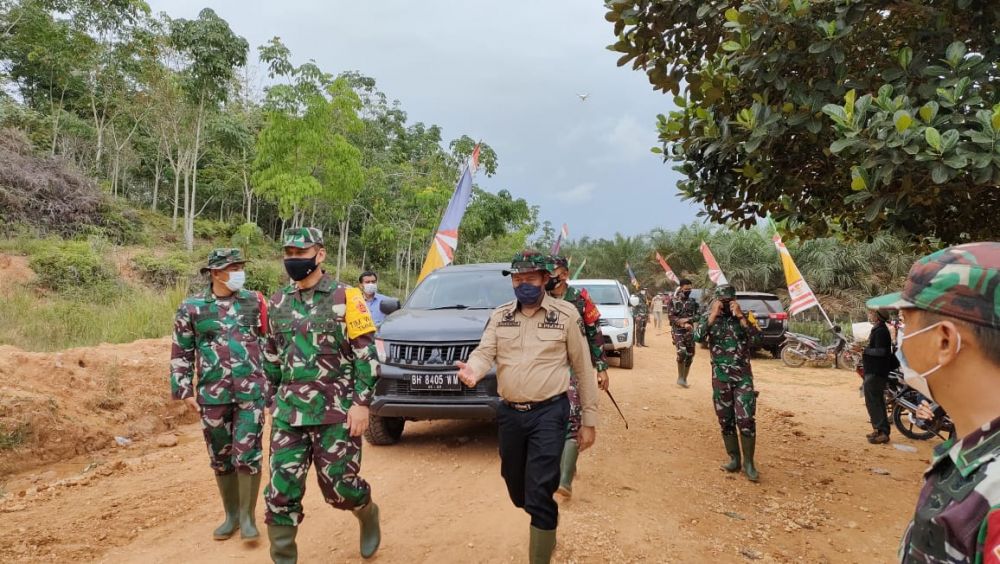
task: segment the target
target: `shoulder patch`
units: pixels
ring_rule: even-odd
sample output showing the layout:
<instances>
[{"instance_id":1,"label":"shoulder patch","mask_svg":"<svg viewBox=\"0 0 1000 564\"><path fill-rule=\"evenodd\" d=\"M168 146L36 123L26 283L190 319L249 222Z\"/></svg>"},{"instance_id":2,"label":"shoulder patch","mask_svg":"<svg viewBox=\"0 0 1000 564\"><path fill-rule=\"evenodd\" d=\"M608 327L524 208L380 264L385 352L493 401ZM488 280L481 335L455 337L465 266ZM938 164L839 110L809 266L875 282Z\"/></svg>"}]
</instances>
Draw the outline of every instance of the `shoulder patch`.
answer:
<instances>
[{"instance_id":1,"label":"shoulder patch","mask_svg":"<svg viewBox=\"0 0 1000 564\"><path fill-rule=\"evenodd\" d=\"M993 509L987 516L983 525L983 530L981 534L982 545L981 547L984 564L1000 564L1000 509Z\"/></svg>"}]
</instances>

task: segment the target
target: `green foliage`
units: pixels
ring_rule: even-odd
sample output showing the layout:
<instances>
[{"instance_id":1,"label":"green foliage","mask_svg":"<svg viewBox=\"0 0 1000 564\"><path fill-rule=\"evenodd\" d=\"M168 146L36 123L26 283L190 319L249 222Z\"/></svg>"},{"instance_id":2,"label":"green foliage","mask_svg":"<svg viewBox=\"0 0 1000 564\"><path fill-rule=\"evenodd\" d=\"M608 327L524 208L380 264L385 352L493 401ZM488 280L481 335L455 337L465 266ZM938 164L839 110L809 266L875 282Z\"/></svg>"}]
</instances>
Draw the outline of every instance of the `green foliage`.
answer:
<instances>
[{"instance_id":1,"label":"green foliage","mask_svg":"<svg viewBox=\"0 0 1000 564\"><path fill-rule=\"evenodd\" d=\"M92 241L67 241L50 240L30 257L29 265L38 277L38 284L51 290L69 292L105 291L116 284L117 274L97 249Z\"/></svg>"},{"instance_id":2,"label":"green foliage","mask_svg":"<svg viewBox=\"0 0 1000 564\"><path fill-rule=\"evenodd\" d=\"M662 153L687 177L678 185L683 196L704 205L704 214L714 221L748 227L769 214L799 237L822 237L835 234L862 239L888 229L926 246L997 237L1000 197L994 187L1000 183L1000 84L996 80L1000 46L994 39L1000 20L1000 3L983 1L883 3L849 0L722 3L697 0L614 0L606 3L617 41L609 48L622 54L617 64L644 70L655 89L679 95L678 109L658 118Z\"/></svg>"},{"instance_id":3,"label":"green foliage","mask_svg":"<svg viewBox=\"0 0 1000 564\"><path fill-rule=\"evenodd\" d=\"M194 223L194 233L197 238L211 241L226 240L230 239L234 232L233 226L228 223L209 219L196 219Z\"/></svg>"},{"instance_id":4,"label":"green foliage","mask_svg":"<svg viewBox=\"0 0 1000 564\"><path fill-rule=\"evenodd\" d=\"M253 223L244 223L237 228L231 238L231 245L243 250L245 256L250 259L269 256L277 251L277 246L269 242L268 238L264 234L260 227Z\"/></svg>"},{"instance_id":5,"label":"green foliage","mask_svg":"<svg viewBox=\"0 0 1000 564\"><path fill-rule=\"evenodd\" d=\"M281 262L277 260L261 260L259 261L252 261L246 264L245 268L247 280L245 286L248 289L261 292L267 297L284 287L288 280Z\"/></svg>"},{"instance_id":6,"label":"green foliage","mask_svg":"<svg viewBox=\"0 0 1000 564\"><path fill-rule=\"evenodd\" d=\"M139 275L143 281L157 288L171 288L186 280L195 269L188 259L186 254L177 252L161 257L147 253L134 256L131 261L132 267Z\"/></svg>"}]
</instances>

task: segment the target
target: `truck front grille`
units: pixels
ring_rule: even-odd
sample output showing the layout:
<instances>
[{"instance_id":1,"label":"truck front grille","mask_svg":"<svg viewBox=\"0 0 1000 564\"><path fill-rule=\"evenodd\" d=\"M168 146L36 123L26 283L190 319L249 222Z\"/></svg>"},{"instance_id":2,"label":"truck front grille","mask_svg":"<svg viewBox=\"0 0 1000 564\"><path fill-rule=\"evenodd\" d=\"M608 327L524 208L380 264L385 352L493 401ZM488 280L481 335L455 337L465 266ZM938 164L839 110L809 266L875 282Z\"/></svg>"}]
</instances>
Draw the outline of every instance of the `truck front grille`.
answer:
<instances>
[{"instance_id":1,"label":"truck front grille","mask_svg":"<svg viewBox=\"0 0 1000 564\"><path fill-rule=\"evenodd\" d=\"M467 361L472 351L478 346L478 342L452 343L388 343L388 363L401 366L425 367L444 366L454 366L457 361Z\"/></svg>"}]
</instances>

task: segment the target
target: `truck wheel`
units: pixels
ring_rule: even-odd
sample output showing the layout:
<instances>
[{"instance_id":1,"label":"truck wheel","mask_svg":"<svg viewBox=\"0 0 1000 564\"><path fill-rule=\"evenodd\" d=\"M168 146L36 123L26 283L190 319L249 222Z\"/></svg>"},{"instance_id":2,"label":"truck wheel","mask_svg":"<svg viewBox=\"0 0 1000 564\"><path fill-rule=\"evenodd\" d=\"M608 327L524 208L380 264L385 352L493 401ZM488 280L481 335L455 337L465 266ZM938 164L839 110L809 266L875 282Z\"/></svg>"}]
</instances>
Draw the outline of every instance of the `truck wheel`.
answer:
<instances>
[{"instance_id":1,"label":"truck wheel","mask_svg":"<svg viewBox=\"0 0 1000 564\"><path fill-rule=\"evenodd\" d=\"M400 440L405 424L405 419L394 417L382 417L371 414L369 417L369 426L365 434L365 436L369 443L376 446L382 446L395 444Z\"/></svg>"},{"instance_id":2,"label":"truck wheel","mask_svg":"<svg viewBox=\"0 0 1000 564\"><path fill-rule=\"evenodd\" d=\"M632 369L634 361L633 353L634 347L630 347L620 352L620 358L619 367L625 369Z\"/></svg>"}]
</instances>

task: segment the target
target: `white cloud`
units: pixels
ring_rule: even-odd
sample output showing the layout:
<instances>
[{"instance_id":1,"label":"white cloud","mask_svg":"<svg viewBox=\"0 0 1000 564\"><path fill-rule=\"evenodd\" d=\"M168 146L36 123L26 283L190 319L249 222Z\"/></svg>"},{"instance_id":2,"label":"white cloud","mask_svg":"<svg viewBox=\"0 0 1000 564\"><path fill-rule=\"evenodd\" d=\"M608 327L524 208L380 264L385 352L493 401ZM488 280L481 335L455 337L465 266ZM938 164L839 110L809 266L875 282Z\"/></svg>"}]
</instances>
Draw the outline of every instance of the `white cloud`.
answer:
<instances>
[{"instance_id":1,"label":"white cloud","mask_svg":"<svg viewBox=\"0 0 1000 564\"><path fill-rule=\"evenodd\" d=\"M597 188L596 184L592 183L581 183L569 189L558 191L553 194L555 198L568 204L583 203L588 202L592 199Z\"/></svg>"},{"instance_id":2,"label":"white cloud","mask_svg":"<svg viewBox=\"0 0 1000 564\"><path fill-rule=\"evenodd\" d=\"M608 144L612 146L613 152L620 158L629 162L633 162L645 158L650 158L650 148L655 144L656 136L651 124L644 126L632 115L624 115L616 122L607 139Z\"/></svg>"}]
</instances>

